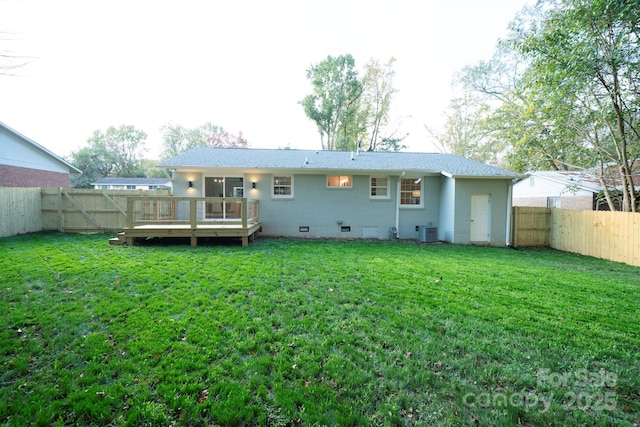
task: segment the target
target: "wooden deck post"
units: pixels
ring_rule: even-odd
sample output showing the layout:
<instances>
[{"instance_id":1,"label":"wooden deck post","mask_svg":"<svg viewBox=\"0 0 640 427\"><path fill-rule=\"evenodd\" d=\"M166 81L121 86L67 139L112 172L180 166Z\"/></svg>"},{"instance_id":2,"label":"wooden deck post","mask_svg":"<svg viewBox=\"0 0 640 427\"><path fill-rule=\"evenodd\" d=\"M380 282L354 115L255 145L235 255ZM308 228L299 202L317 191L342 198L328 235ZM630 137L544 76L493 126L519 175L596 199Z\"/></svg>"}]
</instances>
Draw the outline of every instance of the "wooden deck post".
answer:
<instances>
[{"instance_id":1,"label":"wooden deck post","mask_svg":"<svg viewBox=\"0 0 640 427\"><path fill-rule=\"evenodd\" d=\"M197 227L197 200L192 198L189 202L190 224L192 229L195 230Z\"/></svg>"},{"instance_id":2,"label":"wooden deck post","mask_svg":"<svg viewBox=\"0 0 640 427\"><path fill-rule=\"evenodd\" d=\"M196 234L197 224L197 199L190 199L189 202L190 224L192 229L190 239L190 243L192 247L196 247L198 244L198 239Z\"/></svg>"},{"instance_id":3,"label":"wooden deck post","mask_svg":"<svg viewBox=\"0 0 640 427\"><path fill-rule=\"evenodd\" d=\"M247 204L247 198L242 198L241 201L241 212L242 226L246 231L247 225L247 219L248 215ZM244 239L243 242L243 246L245 246L244 243Z\"/></svg>"}]
</instances>

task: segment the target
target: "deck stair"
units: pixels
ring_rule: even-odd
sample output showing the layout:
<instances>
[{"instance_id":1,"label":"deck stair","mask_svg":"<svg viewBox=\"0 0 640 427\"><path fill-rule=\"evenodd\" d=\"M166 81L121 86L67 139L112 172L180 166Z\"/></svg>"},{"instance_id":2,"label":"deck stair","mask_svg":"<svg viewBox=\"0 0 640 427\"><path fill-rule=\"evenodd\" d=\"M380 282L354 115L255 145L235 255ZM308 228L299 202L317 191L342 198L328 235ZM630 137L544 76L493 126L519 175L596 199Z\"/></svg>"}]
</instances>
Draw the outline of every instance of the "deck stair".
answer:
<instances>
[{"instance_id":1,"label":"deck stair","mask_svg":"<svg viewBox=\"0 0 640 427\"><path fill-rule=\"evenodd\" d=\"M126 236L124 232L119 232L121 233L118 233L117 237L109 239L109 244L112 245L119 246L126 245Z\"/></svg>"}]
</instances>

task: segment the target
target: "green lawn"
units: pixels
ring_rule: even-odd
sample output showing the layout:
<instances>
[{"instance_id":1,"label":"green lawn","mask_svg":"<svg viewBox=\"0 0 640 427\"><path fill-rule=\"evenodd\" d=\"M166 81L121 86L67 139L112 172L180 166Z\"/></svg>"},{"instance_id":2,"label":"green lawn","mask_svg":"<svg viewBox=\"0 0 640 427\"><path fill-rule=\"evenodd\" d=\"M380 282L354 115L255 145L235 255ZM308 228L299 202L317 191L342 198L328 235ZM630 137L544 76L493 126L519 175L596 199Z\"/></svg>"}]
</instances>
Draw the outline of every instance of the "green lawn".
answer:
<instances>
[{"instance_id":1,"label":"green lawn","mask_svg":"<svg viewBox=\"0 0 640 427\"><path fill-rule=\"evenodd\" d=\"M582 425L637 425L640 421L640 269L553 250L526 250L389 242L261 239L247 248L236 246L179 246L109 247L106 235L69 235L45 233L0 239L0 423L7 425L273 425Z\"/></svg>"}]
</instances>

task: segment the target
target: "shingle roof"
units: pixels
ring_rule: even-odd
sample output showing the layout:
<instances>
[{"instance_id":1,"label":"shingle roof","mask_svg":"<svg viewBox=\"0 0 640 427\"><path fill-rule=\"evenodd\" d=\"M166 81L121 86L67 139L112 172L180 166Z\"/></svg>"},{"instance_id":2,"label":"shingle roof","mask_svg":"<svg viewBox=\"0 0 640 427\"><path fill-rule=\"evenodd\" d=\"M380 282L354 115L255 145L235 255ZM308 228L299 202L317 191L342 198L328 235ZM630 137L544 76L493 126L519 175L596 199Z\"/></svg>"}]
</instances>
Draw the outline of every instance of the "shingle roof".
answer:
<instances>
[{"instance_id":1,"label":"shingle roof","mask_svg":"<svg viewBox=\"0 0 640 427\"><path fill-rule=\"evenodd\" d=\"M106 178L103 178L91 184L92 185L169 185L172 180L165 178L125 178L110 177Z\"/></svg>"},{"instance_id":2,"label":"shingle roof","mask_svg":"<svg viewBox=\"0 0 640 427\"><path fill-rule=\"evenodd\" d=\"M519 177L517 173L451 154L394 152L365 152L355 153L336 151L255 149L195 148L156 165L165 168L235 168L259 170L268 170L285 169L314 171L314 170L370 171L438 173L454 177L485 177L509 179Z\"/></svg>"}]
</instances>

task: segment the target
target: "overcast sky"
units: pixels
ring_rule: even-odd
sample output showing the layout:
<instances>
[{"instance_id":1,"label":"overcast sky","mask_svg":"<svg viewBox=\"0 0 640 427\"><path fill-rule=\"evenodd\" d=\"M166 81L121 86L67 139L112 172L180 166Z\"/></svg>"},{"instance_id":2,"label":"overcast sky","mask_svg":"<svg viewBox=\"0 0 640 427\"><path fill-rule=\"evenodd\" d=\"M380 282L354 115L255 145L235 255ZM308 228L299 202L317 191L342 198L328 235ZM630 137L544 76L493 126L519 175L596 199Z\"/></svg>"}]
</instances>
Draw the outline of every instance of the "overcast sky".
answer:
<instances>
[{"instance_id":1,"label":"overcast sky","mask_svg":"<svg viewBox=\"0 0 640 427\"><path fill-rule=\"evenodd\" d=\"M408 151L433 151L423 124L439 125L451 97L451 79L462 67L490 57L498 39L506 34L507 26L528 0L285 0L264 1L178 0L0 0L0 50L32 58L31 62L15 71L17 76L0 76L0 121L63 157L83 146L94 131L127 123L147 133L149 157L157 156L161 148L160 126L169 122L193 128L210 121L232 133L243 132L252 148L321 148L315 124L307 118L298 102L312 90L305 71L330 55L352 54L360 71L371 57L383 62L395 56L394 122L407 137Z\"/></svg>"}]
</instances>

